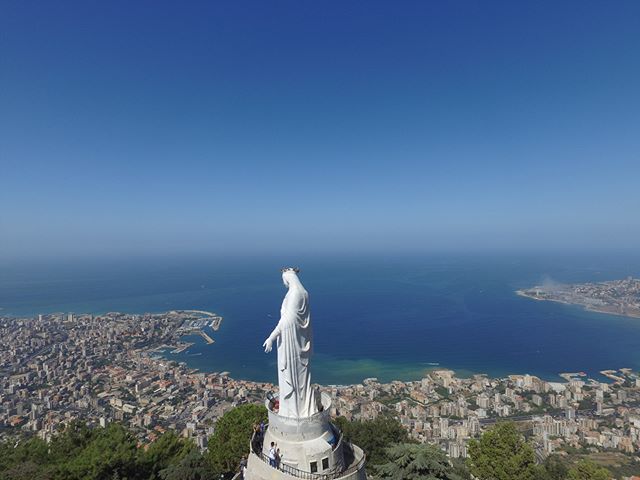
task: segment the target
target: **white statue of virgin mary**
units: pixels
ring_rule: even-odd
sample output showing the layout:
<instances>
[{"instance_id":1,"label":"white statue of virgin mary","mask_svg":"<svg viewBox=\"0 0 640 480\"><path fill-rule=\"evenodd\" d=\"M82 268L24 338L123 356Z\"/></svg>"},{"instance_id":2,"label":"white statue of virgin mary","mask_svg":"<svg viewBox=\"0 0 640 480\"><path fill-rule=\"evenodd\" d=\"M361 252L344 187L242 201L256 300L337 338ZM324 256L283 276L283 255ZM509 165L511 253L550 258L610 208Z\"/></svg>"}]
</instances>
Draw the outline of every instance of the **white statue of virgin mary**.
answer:
<instances>
[{"instance_id":1,"label":"white statue of virgin mary","mask_svg":"<svg viewBox=\"0 0 640 480\"><path fill-rule=\"evenodd\" d=\"M267 353L271 351L273 343L277 339L279 398L279 415L287 417L300 418L309 417L318 411L315 392L312 388L310 374L310 358L312 351L312 335L308 293L301 283L297 275L299 270L295 268L286 268L281 271L284 285L288 287L288 291L284 298L281 309L281 317L276 327L263 344Z\"/></svg>"}]
</instances>

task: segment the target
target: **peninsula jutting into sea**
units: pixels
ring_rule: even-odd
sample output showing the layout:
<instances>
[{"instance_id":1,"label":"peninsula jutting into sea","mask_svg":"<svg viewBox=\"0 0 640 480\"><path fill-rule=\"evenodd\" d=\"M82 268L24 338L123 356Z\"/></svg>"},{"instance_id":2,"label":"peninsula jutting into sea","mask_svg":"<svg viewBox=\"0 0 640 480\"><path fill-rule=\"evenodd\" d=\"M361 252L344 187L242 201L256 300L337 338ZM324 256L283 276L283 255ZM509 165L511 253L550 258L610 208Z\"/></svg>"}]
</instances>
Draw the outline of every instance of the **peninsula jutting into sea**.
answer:
<instances>
[{"instance_id":1,"label":"peninsula jutting into sea","mask_svg":"<svg viewBox=\"0 0 640 480\"><path fill-rule=\"evenodd\" d=\"M586 310L629 317L640 318L640 280L630 277L626 279L595 283L569 284L549 284L521 290L515 292L519 295L537 300L543 300L583 306Z\"/></svg>"}]
</instances>

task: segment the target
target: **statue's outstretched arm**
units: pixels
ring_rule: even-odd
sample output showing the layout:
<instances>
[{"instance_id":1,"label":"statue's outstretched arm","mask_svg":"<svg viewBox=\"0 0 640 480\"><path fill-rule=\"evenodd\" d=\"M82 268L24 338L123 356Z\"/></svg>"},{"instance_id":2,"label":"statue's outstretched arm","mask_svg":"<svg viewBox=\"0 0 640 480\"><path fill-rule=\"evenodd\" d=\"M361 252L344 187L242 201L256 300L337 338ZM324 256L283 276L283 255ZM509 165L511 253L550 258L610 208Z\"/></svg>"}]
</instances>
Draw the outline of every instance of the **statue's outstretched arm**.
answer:
<instances>
[{"instance_id":1,"label":"statue's outstretched arm","mask_svg":"<svg viewBox=\"0 0 640 480\"><path fill-rule=\"evenodd\" d=\"M280 335L280 323L278 323L278 324L263 344L266 353L269 353L272 349L273 342L277 340L277 339Z\"/></svg>"}]
</instances>

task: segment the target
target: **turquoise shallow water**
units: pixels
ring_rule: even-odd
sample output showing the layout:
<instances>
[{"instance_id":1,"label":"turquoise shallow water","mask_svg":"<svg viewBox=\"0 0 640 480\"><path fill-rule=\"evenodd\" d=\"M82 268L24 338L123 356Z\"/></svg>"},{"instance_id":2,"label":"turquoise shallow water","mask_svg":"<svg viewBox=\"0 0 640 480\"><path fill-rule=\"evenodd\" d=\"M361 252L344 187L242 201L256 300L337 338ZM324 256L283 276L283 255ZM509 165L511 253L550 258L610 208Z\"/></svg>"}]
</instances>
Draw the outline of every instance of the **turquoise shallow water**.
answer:
<instances>
[{"instance_id":1,"label":"turquoise shallow water","mask_svg":"<svg viewBox=\"0 0 640 480\"><path fill-rule=\"evenodd\" d=\"M300 258L301 278L310 293L315 339L313 379L321 383L351 383L373 375L383 380L420 378L429 368L449 367L465 375L476 371L500 376L509 373L532 373L549 379L564 371L585 371L593 375L602 369L626 367L640 369L640 320L587 312L578 307L529 300L515 295L514 290L547 281L576 282L605 280L640 275L640 257L579 255L567 256L522 255L463 256ZM275 324L284 290L279 277L279 267L286 262L278 258L227 261L199 258L18 265L5 265L0 276L0 314L27 315L57 311L92 312L121 311L138 312L193 308L216 311L226 317L211 346L199 341L184 354L168 356L204 370L229 371L238 378L275 380L275 353L265 355L260 346Z\"/></svg>"}]
</instances>

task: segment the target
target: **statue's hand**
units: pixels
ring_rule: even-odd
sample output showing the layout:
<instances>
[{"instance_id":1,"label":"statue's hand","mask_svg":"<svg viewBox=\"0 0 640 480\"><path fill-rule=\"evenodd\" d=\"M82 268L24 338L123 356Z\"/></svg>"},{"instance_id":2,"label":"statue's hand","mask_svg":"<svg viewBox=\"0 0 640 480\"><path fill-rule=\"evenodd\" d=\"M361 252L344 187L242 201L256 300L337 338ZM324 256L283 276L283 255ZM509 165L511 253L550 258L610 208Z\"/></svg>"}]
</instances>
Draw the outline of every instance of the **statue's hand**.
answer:
<instances>
[{"instance_id":1,"label":"statue's hand","mask_svg":"<svg viewBox=\"0 0 640 480\"><path fill-rule=\"evenodd\" d=\"M265 347L265 352L267 353L271 352L272 348L272 340L269 338L267 338L263 344L264 349Z\"/></svg>"}]
</instances>

